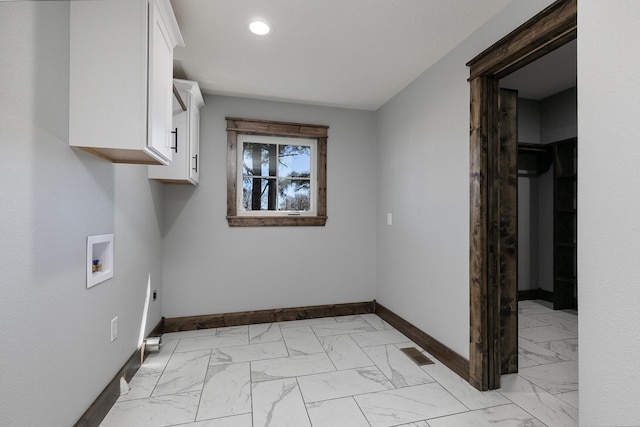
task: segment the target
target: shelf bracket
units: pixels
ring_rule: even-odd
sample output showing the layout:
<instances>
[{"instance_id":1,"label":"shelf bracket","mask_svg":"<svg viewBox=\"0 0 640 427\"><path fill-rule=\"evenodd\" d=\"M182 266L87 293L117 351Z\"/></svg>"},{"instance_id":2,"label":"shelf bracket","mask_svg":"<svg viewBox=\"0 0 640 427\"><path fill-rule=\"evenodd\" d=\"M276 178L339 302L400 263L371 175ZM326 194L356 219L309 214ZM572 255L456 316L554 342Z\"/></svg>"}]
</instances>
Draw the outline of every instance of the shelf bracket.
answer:
<instances>
[{"instance_id":1,"label":"shelf bracket","mask_svg":"<svg viewBox=\"0 0 640 427\"><path fill-rule=\"evenodd\" d=\"M186 105L183 100L176 87L174 83L173 85L173 93L180 105L183 111L186 111L187 109Z\"/></svg>"}]
</instances>

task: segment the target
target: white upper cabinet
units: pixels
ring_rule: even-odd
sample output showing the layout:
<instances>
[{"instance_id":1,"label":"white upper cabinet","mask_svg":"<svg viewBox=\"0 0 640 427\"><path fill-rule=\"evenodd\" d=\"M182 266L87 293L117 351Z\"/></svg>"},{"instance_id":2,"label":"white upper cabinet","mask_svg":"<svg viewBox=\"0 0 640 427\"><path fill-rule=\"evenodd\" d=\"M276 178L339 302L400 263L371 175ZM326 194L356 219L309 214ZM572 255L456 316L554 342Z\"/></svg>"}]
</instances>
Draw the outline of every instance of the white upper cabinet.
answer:
<instances>
[{"instance_id":1,"label":"white upper cabinet","mask_svg":"<svg viewBox=\"0 0 640 427\"><path fill-rule=\"evenodd\" d=\"M116 163L167 164L172 160L172 97L173 49L184 44L169 0L79 0L70 2L70 107L69 144Z\"/></svg>"},{"instance_id":2,"label":"white upper cabinet","mask_svg":"<svg viewBox=\"0 0 640 427\"><path fill-rule=\"evenodd\" d=\"M174 96L173 105L173 114L174 142L172 148L173 160L169 166L149 166L149 178L166 183L198 185L199 179L199 145L200 109L204 104L198 82L174 79L173 82L187 110L183 110L177 99Z\"/></svg>"}]
</instances>

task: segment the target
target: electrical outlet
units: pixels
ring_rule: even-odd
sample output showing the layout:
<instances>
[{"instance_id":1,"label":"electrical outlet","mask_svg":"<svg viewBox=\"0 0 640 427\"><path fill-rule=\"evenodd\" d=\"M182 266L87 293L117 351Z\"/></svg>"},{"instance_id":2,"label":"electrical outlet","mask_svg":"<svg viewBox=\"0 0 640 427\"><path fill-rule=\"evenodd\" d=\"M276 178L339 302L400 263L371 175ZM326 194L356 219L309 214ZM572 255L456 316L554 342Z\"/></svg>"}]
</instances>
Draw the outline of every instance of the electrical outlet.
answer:
<instances>
[{"instance_id":1,"label":"electrical outlet","mask_svg":"<svg viewBox=\"0 0 640 427\"><path fill-rule=\"evenodd\" d=\"M393 223L392 213L387 213L387 225L391 226Z\"/></svg>"},{"instance_id":2,"label":"electrical outlet","mask_svg":"<svg viewBox=\"0 0 640 427\"><path fill-rule=\"evenodd\" d=\"M153 293L153 299L151 300L155 301L157 298L157 290L154 290Z\"/></svg>"},{"instance_id":3,"label":"electrical outlet","mask_svg":"<svg viewBox=\"0 0 640 427\"><path fill-rule=\"evenodd\" d=\"M118 336L118 315L111 320L111 342L113 342Z\"/></svg>"}]
</instances>

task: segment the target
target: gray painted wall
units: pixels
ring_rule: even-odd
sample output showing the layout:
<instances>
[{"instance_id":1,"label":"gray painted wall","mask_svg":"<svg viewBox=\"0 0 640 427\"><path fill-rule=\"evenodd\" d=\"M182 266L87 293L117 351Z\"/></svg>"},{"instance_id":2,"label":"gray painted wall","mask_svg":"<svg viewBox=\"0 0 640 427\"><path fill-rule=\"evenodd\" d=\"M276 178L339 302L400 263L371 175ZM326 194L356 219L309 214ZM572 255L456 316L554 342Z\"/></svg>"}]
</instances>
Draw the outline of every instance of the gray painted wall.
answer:
<instances>
[{"instance_id":1,"label":"gray painted wall","mask_svg":"<svg viewBox=\"0 0 640 427\"><path fill-rule=\"evenodd\" d=\"M0 424L68 426L77 419L135 348L142 302L149 271L155 284L161 283L159 222L166 224L165 242L178 251L201 233L221 239L236 239L246 234L264 243L269 230L216 233L223 229L224 201L197 195L197 191L222 193L225 150L203 145L210 168L208 182L196 189L166 188L166 219L159 214L163 190L146 179L146 167L112 165L68 147L68 5L62 2L4 2L0 16L0 144L10 155L0 156L0 180L4 192L0 204L0 268L1 362ZM333 261L332 251L355 258L366 279L337 291L331 280L316 280L317 275L331 279L354 276L356 268L345 262L329 262L330 267L345 269L345 275L309 264L310 297L271 294L266 304L285 302L335 300L330 293L351 299L371 299L371 283L376 281L372 256L347 252L377 245L377 299L463 355L468 355L468 148L468 89L464 62L543 7L543 3L519 0L422 76L372 118L366 113L219 99L220 106L237 105L213 116L237 113L303 120L311 110L314 122L326 121L340 133L347 155L330 160L330 179L344 178L352 160L364 154L365 171L378 169L378 194L374 221L366 214L377 196L368 192L369 175L355 176L355 185L367 189L362 197L341 193L330 196L330 220L337 229L285 230L287 242L306 242L311 236ZM637 407L640 342L637 337L640 265L640 230L635 212L640 208L639 182L637 128L640 59L631 40L640 39L640 3L632 0L601 2L586 0L580 2L580 39L578 44L580 161L579 220L580 421L585 426L634 425L638 419ZM84 265L86 235L116 231L116 277L86 291ZM379 118L378 164L370 150L356 154L365 145L343 135L360 138L369 126L340 125L342 115L371 126ZM214 264L207 273L213 283L222 283L222 304L213 291L213 301L195 306L188 314L223 306L227 312L239 306L225 295L233 285L219 281ZM197 246L210 257L197 253L192 265L220 254L220 245L204 246L202 237ZM109 344L109 319L120 315L120 338ZM203 218L208 213L213 226L203 229L177 224ZM362 212L340 213L341 206L360 207L364 214L363 225L352 219ZM183 230L184 245L171 242L175 227ZM394 226L384 225L386 211L395 211ZM151 308L150 323L158 322L158 303ZM216 97L208 97L207 102L215 110ZM348 242L363 237L367 245ZM179 303L170 310L187 310ZM182 290L176 281L171 292ZM417 164L418 152L426 164ZM338 182L330 181L329 194ZM187 285L185 293L199 288ZM376 141L374 131L366 141Z\"/></svg>"},{"instance_id":2,"label":"gray painted wall","mask_svg":"<svg viewBox=\"0 0 640 427\"><path fill-rule=\"evenodd\" d=\"M537 231L539 227L539 211L538 207L539 187L539 179L534 177L518 177L518 290L538 289L539 285L539 235ZM537 100L518 98L518 141L528 143L540 143L540 106Z\"/></svg>"},{"instance_id":3,"label":"gray painted wall","mask_svg":"<svg viewBox=\"0 0 640 427\"><path fill-rule=\"evenodd\" d=\"M154 287L161 285L160 217L161 187L146 180L146 167L113 165L68 146L69 64L69 2L8 2L1 5L0 24L0 144L5 155L0 156L0 181L2 185L0 232L0 316L2 323L0 330L0 370L2 377L0 392L0 426L70 426L80 417L137 347L147 280L150 273ZM113 279L86 290L86 236L115 232L115 274ZM148 330L160 320L160 301L151 305ZM119 315L119 338L110 343L110 320Z\"/></svg>"},{"instance_id":4,"label":"gray painted wall","mask_svg":"<svg viewBox=\"0 0 640 427\"><path fill-rule=\"evenodd\" d=\"M539 257L539 211L538 207L539 191L539 179L532 177L518 177L518 290L523 290L538 289L540 286Z\"/></svg>"},{"instance_id":5,"label":"gray painted wall","mask_svg":"<svg viewBox=\"0 0 640 427\"><path fill-rule=\"evenodd\" d=\"M518 212L519 281L518 290L536 289L540 288L552 292L553 288L553 168L544 174L533 177L519 177ZM577 136L577 91L575 87L538 101L525 99L518 99L518 129L520 142L541 143L551 143Z\"/></svg>"},{"instance_id":6,"label":"gray painted wall","mask_svg":"<svg viewBox=\"0 0 640 427\"><path fill-rule=\"evenodd\" d=\"M574 137L577 135L577 88L574 87L544 99L540 101L540 143L550 143Z\"/></svg>"},{"instance_id":7,"label":"gray painted wall","mask_svg":"<svg viewBox=\"0 0 640 427\"><path fill-rule=\"evenodd\" d=\"M371 301L375 294L375 252L376 148L375 113L363 111L289 104L220 96L205 96L205 105L201 111L201 173L199 187L169 186L165 188L164 208L165 216L163 247L163 262L165 295L163 313L168 317L351 302ZM328 220L325 227L228 227L226 219L226 116L329 125L327 175L327 198Z\"/></svg>"},{"instance_id":8,"label":"gray painted wall","mask_svg":"<svg viewBox=\"0 0 640 427\"><path fill-rule=\"evenodd\" d=\"M540 143L540 102L536 100L523 98L518 98L517 104L518 112L518 138L519 142L532 143Z\"/></svg>"},{"instance_id":9,"label":"gray painted wall","mask_svg":"<svg viewBox=\"0 0 640 427\"><path fill-rule=\"evenodd\" d=\"M585 0L579 4L578 74L579 154L578 225L579 328L580 346L579 358L580 422L581 426L606 426L637 425L640 415L637 402L640 395L640 364L636 361L640 350L638 327L640 323L640 285L640 222L637 215L640 210L640 180L638 130L640 87L638 72L640 61L635 41L640 40L640 28L637 24L640 14L640 2L633 0L615 0L606 2Z\"/></svg>"},{"instance_id":10,"label":"gray painted wall","mask_svg":"<svg viewBox=\"0 0 640 427\"><path fill-rule=\"evenodd\" d=\"M469 71L465 64L479 53L548 5L550 1L521 1L515 1L413 82L378 111L378 164L377 171L378 201L376 215L377 237L377 300L387 307L465 357L469 355L469 85L467 81ZM386 225L386 212L394 213L393 226Z\"/></svg>"}]
</instances>

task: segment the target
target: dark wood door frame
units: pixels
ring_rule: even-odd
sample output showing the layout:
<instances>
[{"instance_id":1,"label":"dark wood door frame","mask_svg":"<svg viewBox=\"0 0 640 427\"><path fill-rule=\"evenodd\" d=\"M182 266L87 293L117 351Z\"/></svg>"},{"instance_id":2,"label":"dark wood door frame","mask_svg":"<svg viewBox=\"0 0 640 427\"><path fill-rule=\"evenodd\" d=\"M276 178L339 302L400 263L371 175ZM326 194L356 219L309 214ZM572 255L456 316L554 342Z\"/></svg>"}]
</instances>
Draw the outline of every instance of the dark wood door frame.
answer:
<instances>
[{"instance_id":1,"label":"dark wood door frame","mask_svg":"<svg viewBox=\"0 0 640 427\"><path fill-rule=\"evenodd\" d=\"M470 333L469 382L480 390L499 389L502 357L501 352L501 316L510 315L514 308L501 301L500 279L500 209L497 194L500 182L494 154L499 152L498 118L499 114L498 97L500 79L565 44L577 38L577 0L558 0L547 8L466 64L470 67L470 288Z\"/></svg>"}]
</instances>

